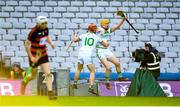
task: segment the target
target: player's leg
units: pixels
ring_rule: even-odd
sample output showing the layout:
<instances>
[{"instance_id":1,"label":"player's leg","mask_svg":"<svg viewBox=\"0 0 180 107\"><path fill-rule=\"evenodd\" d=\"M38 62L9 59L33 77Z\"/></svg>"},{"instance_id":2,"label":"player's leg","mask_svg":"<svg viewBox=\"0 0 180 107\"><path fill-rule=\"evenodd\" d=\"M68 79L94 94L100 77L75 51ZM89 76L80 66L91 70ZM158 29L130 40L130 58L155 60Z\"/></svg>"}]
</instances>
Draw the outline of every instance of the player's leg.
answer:
<instances>
[{"instance_id":1,"label":"player's leg","mask_svg":"<svg viewBox=\"0 0 180 107\"><path fill-rule=\"evenodd\" d=\"M108 50L106 49L98 49L97 52L97 56L105 68L106 69L105 74L105 84L107 89L111 89L110 82L109 84L110 79L110 75L111 69L110 63L108 61L106 57L108 54Z\"/></svg>"},{"instance_id":2,"label":"player's leg","mask_svg":"<svg viewBox=\"0 0 180 107\"><path fill-rule=\"evenodd\" d=\"M77 89L77 85L80 74L80 72L81 72L83 68L83 64L82 64L79 62L78 61L77 67L74 78L74 81L73 88Z\"/></svg>"},{"instance_id":3,"label":"player's leg","mask_svg":"<svg viewBox=\"0 0 180 107\"><path fill-rule=\"evenodd\" d=\"M106 88L110 90L111 89L110 82L110 76L111 68L110 64L106 58L104 58L100 60L101 62L104 66L106 70L105 73L105 82Z\"/></svg>"},{"instance_id":4,"label":"player's leg","mask_svg":"<svg viewBox=\"0 0 180 107\"><path fill-rule=\"evenodd\" d=\"M26 87L27 85L30 81L35 79L37 74L37 67L33 67L31 72L27 78L26 77L26 81L22 81L21 86L20 92L22 96L23 95L25 94Z\"/></svg>"},{"instance_id":5,"label":"player's leg","mask_svg":"<svg viewBox=\"0 0 180 107\"><path fill-rule=\"evenodd\" d=\"M87 65L87 66L90 72L89 83L90 83L90 87L94 85L95 72L95 68L94 64L91 64Z\"/></svg>"},{"instance_id":6,"label":"player's leg","mask_svg":"<svg viewBox=\"0 0 180 107\"><path fill-rule=\"evenodd\" d=\"M115 55L110 55L112 56L108 56L108 61L112 62L115 66L118 76L118 80L121 81L125 81L129 79L122 77L122 75L120 63L118 59Z\"/></svg>"},{"instance_id":7,"label":"player's leg","mask_svg":"<svg viewBox=\"0 0 180 107\"><path fill-rule=\"evenodd\" d=\"M89 87L88 91L91 93L96 94L97 94L94 89L94 84L95 72L95 68L94 64L88 64L87 66L90 72L89 83L90 84Z\"/></svg>"},{"instance_id":8,"label":"player's leg","mask_svg":"<svg viewBox=\"0 0 180 107\"><path fill-rule=\"evenodd\" d=\"M41 64L40 66L45 75L46 79L46 84L48 92L48 96L50 100L58 99L57 98L54 94L52 87L52 75L50 71L50 66L48 62Z\"/></svg>"},{"instance_id":9,"label":"player's leg","mask_svg":"<svg viewBox=\"0 0 180 107\"><path fill-rule=\"evenodd\" d=\"M49 63L45 63L40 65L41 69L44 73L46 78L46 83L48 91L52 91L52 77L50 71Z\"/></svg>"},{"instance_id":10,"label":"player's leg","mask_svg":"<svg viewBox=\"0 0 180 107\"><path fill-rule=\"evenodd\" d=\"M90 72L89 83L89 87L88 92L92 93L93 94L97 95L97 92L94 91L94 86L95 72L95 64L94 66L93 61L92 54L90 53L86 53L86 56L83 57L84 66L85 64Z\"/></svg>"}]
</instances>

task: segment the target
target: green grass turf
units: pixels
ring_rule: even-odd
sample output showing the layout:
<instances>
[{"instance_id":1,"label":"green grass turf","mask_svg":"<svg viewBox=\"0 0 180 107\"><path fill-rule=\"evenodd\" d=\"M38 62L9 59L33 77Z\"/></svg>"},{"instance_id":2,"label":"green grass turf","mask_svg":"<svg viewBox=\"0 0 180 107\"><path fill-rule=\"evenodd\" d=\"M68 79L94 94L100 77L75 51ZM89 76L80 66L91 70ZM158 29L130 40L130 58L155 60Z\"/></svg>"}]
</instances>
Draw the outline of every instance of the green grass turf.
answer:
<instances>
[{"instance_id":1,"label":"green grass turf","mask_svg":"<svg viewBox=\"0 0 180 107\"><path fill-rule=\"evenodd\" d=\"M48 97L44 96L1 96L0 99L0 106L179 106L180 104L180 98L175 98L155 97L82 97L66 96L61 97L60 95L56 101L52 101L48 100Z\"/></svg>"}]
</instances>

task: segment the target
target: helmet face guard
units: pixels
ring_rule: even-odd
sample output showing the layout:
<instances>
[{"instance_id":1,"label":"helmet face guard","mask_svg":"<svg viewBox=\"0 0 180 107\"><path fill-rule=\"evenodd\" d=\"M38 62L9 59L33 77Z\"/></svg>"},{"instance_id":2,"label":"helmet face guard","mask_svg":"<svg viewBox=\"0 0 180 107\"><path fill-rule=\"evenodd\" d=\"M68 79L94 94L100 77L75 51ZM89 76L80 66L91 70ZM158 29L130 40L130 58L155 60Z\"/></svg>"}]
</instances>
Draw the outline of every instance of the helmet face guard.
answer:
<instances>
[{"instance_id":1,"label":"helmet face guard","mask_svg":"<svg viewBox=\"0 0 180 107\"><path fill-rule=\"evenodd\" d=\"M96 24L92 23L91 22L88 26L88 31L95 33L97 29L97 28Z\"/></svg>"}]
</instances>

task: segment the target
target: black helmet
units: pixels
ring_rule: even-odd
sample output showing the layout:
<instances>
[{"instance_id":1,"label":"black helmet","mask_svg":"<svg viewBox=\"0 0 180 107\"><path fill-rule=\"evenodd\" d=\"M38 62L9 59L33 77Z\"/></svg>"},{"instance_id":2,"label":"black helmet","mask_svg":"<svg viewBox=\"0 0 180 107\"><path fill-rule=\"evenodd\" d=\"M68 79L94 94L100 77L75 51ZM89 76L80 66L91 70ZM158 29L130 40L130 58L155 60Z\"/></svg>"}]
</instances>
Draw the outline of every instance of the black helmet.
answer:
<instances>
[{"instance_id":1,"label":"black helmet","mask_svg":"<svg viewBox=\"0 0 180 107\"><path fill-rule=\"evenodd\" d=\"M145 43L145 47L149 47L149 51L151 52L153 47L152 46L150 43Z\"/></svg>"}]
</instances>

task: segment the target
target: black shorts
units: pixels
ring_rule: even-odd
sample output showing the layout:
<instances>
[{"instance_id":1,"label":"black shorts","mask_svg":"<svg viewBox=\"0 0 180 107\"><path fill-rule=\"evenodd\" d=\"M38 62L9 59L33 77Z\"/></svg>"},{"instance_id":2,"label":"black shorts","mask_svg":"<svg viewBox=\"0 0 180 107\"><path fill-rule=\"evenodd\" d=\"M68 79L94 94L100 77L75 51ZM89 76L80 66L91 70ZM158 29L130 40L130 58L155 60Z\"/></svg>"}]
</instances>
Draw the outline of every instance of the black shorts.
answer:
<instances>
[{"instance_id":1,"label":"black shorts","mask_svg":"<svg viewBox=\"0 0 180 107\"><path fill-rule=\"evenodd\" d=\"M31 62L29 58L29 60L30 66L37 67L42 64L49 62L48 55L45 56L40 58L36 64L34 65L32 65L32 60Z\"/></svg>"}]
</instances>

